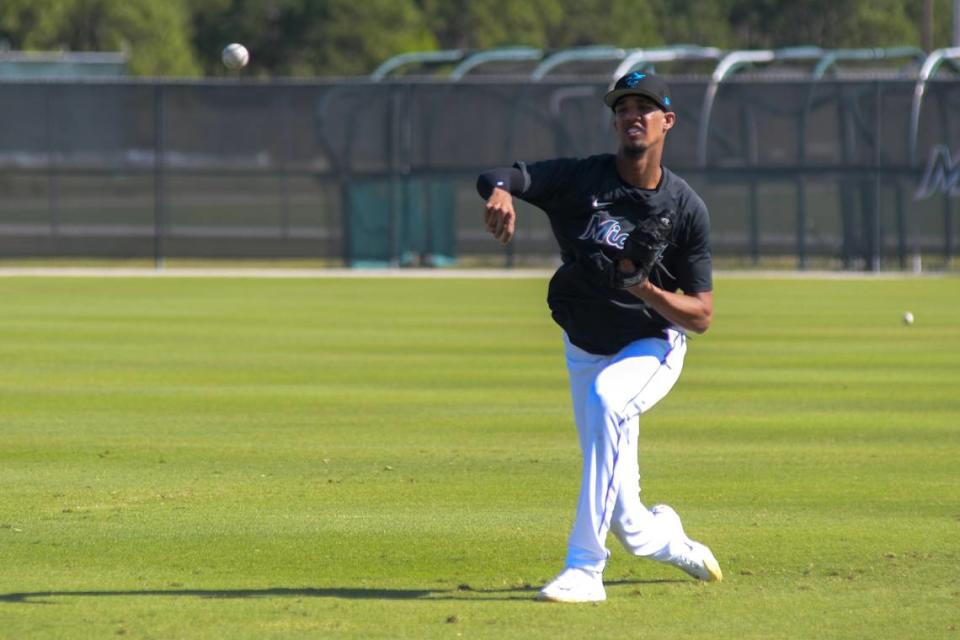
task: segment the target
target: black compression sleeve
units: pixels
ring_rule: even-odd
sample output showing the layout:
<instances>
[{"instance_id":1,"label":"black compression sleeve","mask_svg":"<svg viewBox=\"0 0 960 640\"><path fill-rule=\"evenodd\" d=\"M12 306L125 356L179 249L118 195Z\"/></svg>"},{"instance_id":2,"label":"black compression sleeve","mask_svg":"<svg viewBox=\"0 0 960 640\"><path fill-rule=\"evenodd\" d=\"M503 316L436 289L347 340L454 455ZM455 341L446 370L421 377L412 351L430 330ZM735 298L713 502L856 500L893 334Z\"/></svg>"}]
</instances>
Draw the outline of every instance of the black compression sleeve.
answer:
<instances>
[{"instance_id":1,"label":"black compression sleeve","mask_svg":"<svg viewBox=\"0 0 960 640\"><path fill-rule=\"evenodd\" d=\"M525 186L525 181L523 173L518 168L496 168L483 173L479 175L476 185L477 190L479 194L484 200L488 199L493 192L495 188L501 188L508 191L513 195L519 195L523 193Z\"/></svg>"}]
</instances>

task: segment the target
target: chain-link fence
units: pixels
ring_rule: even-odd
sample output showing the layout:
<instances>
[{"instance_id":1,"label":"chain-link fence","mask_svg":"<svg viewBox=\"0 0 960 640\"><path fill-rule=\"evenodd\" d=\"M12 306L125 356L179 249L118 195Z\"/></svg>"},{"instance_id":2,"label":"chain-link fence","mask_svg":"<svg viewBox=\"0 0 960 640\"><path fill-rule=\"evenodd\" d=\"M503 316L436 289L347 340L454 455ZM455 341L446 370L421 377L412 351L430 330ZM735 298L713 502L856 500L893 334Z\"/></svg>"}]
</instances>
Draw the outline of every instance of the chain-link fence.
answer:
<instances>
[{"instance_id":1,"label":"chain-link fence","mask_svg":"<svg viewBox=\"0 0 960 640\"><path fill-rule=\"evenodd\" d=\"M314 257L330 264L516 264L553 259L555 244L544 214L524 206L516 240L504 250L485 233L474 183L478 171L515 161L610 152L615 146L610 114L601 99L608 85L594 79L513 80L470 78L459 81L211 82L0 82L0 256L231 257ZM716 257L745 264L778 260L799 266L828 265L849 268L909 268L920 254L927 264L948 264L957 248L956 207L960 181L960 80L931 80L926 86L915 131L910 128L917 83L901 77L845 80L737 76L711 92L709 77L677 77L670 79L679 125L669 134L664 162L701 192L710 209Z\"/></svg>"}]
</instances>

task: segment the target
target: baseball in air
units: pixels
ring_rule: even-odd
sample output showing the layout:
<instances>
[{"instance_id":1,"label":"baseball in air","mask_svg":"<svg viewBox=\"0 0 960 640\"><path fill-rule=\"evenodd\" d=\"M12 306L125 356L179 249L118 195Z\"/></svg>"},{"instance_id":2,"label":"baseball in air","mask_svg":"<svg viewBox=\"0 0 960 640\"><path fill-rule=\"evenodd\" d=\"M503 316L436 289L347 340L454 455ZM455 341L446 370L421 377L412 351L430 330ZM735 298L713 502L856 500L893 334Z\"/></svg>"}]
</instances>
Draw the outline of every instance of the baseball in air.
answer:
<instances>
[{"instance_id":1,"label":"baseball in air","mask_svg":"<svg viewBox=\"0 0 960 640\"><path fill-rule=\"evenodd\" d=\"M234 70L243 68L249 63L249 53L244 45L237 43L231 43L224 48L221 55L223 63L228 68Z\"/></svg>"},{"instance_id":2,"label":"baseball in air","mask_svg":"<svg viewBox=\"0 0 960 640\"><path fill-rule=\"evenodd\" d=\"M903 321L905 325L912 325L914 321L914 316L909 310L903 314Z\"/></svg>"}]
</instances>

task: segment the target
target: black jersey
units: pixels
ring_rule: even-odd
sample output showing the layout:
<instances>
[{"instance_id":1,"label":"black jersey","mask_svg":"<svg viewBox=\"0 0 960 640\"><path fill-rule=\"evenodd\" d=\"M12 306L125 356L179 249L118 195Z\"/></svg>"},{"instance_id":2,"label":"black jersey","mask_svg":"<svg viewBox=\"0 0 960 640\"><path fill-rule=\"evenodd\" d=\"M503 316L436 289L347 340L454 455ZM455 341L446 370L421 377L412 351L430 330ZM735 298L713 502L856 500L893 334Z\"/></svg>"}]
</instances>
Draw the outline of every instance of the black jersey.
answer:
<instances>
[{"instance_id":1,"label":"black jersey","mask_svg":"<svg viewBox=\"0 0 960 640\"><path fill-rule=\"evenodd\" d=\"M619 177L614 155L604 154L581 159L557 159L515 166L524 174L524 187L518 197L546 211L560 248L563 263L549 284L548 302L553 318L565 331L573 344L591 353L613 354L634 340L647 337L662 337L670 323L631 293L597 284L584 261L598 250L615 261L627 236L638 221L652 215L668 213L674 220L669 246L651 277L654 284L668 291L693 293L713 290L708 211L702 200L686 182L664 167L659 186L651 190L630 186Z\"/></svg>"}]
</instances>

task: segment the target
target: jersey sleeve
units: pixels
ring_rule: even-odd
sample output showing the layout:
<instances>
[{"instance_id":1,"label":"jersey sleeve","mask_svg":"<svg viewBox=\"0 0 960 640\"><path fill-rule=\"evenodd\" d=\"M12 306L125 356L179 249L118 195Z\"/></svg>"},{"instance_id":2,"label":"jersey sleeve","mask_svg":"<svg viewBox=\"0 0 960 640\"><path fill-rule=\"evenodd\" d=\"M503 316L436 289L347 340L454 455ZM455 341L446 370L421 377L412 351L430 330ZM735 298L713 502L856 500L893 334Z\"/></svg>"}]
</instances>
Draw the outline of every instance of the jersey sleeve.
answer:
<instances>
[{"instance_id":1,"label":"jersey sleeve","mask_svg":"<svg viewBox=\"0 0 960 640\"><path fill-rule=\"evenodd\" d=\"M709 214L706 206L700 197L693 194L687 204L689 220L684 239L685 246L684 257L679 264L678 283L680 288L687 293L707 292L712 290L712 255L710 239L710 229Z\"/></svg>"},{"instance_id":2,"label":"jersey sleeve","mask_svg":"<svg viewBox=\"0 0 960 640\"><path fill-rule=\"evenodd\" d=\"M543 209L551 209L553 204L563 199L575 183L574 177L577 173L578 160L571 158L560 158L530 163L518 162L513 166L522 172L524 179L524 188L519 197L523 200Z\"/></svg>"}]
</instances>

